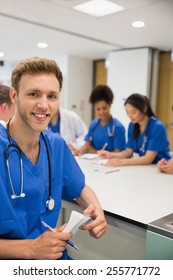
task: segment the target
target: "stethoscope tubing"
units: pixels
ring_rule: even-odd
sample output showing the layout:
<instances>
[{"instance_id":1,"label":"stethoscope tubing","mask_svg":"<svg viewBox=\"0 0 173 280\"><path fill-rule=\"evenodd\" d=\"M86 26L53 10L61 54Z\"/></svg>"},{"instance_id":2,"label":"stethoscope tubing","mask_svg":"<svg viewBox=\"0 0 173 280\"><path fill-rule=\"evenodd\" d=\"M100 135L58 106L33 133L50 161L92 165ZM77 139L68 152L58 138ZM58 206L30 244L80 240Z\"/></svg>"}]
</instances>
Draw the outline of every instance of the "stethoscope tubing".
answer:
<instances>
[{"instance_id":1,"label":"stethoscope tubing","mask_svg":"<svg viewBox=\"0 0 173 280\"><path fill-rule=\"evenodd\" d=\"M112 123L112 131L110 131L110 125L107 130L108 134L108 137L113 138L115 135L115 125L114 121L115 122L112 116L111 115L111 120L108 122ZM89 141L91 142L93 141L93 137L96 129L100 122L100 119L98 119L96 123L92 129L91 134L90 138L89 136Z\"/></svg>"},{"instance_id":2,"label":"stethoscope tubing","mask_svg":"<svg viewBox=\"0 0 173 280\"><path fill-rule=\"evenodd\" d=\"M9 142L9 143L6 147L4 152L5 156L8 174L11 188L12 192L11 198L14 199L22 197L25 197L25 193L23 192L24 182L23 166L22 151L18 145L12 142L12 139L9 130L10 119L7 125L7 134ZM17 150L18 154L19 152L20 166L20 170L21 176L20 180L21 180L20 194L18 196L15 192L13 184L10 170L9 157L12 150L10 152L10 148L13 147ZM49 198L46 202L46 206L49 210L53 210L55 203L54 199L52 197L52 174L51 161L49 149L46 139L42 131L41 134L41 135L43 139L46 149L48 160L49 181Z\"/></svg>"},{"instance_id":3,"label":"stethoscope tubing","mask_svg":"<svg viewBox=\"0 0 173 280\"><path fill-rule=\"evenodd\" d=\"M142 143L141 147L138 147L138 138L136 139L137 141L137 151L139 149L140 152L145 153L145 146L148 140L148 137L150 129L150 118L147 124L147 126L145 130Z\"/></svg>"}]
</instances>

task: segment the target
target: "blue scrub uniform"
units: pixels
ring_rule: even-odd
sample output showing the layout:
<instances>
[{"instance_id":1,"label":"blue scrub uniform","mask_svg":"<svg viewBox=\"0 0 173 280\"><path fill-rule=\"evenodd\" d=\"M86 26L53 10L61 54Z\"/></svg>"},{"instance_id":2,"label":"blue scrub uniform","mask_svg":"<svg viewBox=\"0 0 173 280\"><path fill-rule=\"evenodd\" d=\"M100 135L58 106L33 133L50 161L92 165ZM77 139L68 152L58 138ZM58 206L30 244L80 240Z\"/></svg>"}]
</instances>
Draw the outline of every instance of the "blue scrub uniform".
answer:
<instances>
[{"instance_id":1,"label":"blue scrub uniform","mask_svg":"<svg viewBox=\"0 0 173 280\"><path fill-rule=\"evenodd\" d=\"M53 132L56 133L60 133L60 120L61 122L60 118L60 114L59 113L58 119L56 124L54 125L50 122L48 125L48 129Z\"/></svg>"},{"instance_id":2,"label":"blue scrub uniform","mask_svg":"<svg viewBox=\"0 0 173 280\"><path fill-rule=\"evenodd\" d=\"M128 139L127 148L133 149L135 153L139 153L139 156L144 156L147 150L156 152L158 153L156 157L153 162L153 163L157 163L160 159L164 158L168 161L171 157L169 153L169 142L167 136L165 127L161 121L152 116L149 121L143 133L136 138L135 139L133 138L134 124L132 123L129 124L128 133Z\"/></svg>"},{"instance_id":3,"label":"blue scrub uniform","mask_svg":"<svg viewBox=\"0 0 173 280\"><path fill-rule=\"evenodd\" d=\"M60 136L49 131L43 131L49 148L52 170L52 197L55 201L55 208L51 211L46 208L46 202L49 197L49 182L48 161L46 149L42 136L40 136L40 151L38 161L35 166L23 153L22 155L23 161L24 183L24 189L25 197L16 199L11 199L12 191L9 181L9 178L5 160L4 151L9 142L5 128L0 126L0 180L0 239L35 239L47 229L41 224L41 220L43 220L54 228L56 225L61 207L61 199L72 200L79 196L85 184L85 179L83 174L74 157L65 142ZM19 154L13 148L9 158L10 169L12 180L14 186L15 194L19 195L21 182L20 177L21 176L20 167ZM65 249L62 259L68 259L67 252Z\"/></svg>"},{"instance_id":4,"label":"blue scrub uniform","mask_svg":"<svg viewBox=\"0 0 173 280\"><path fill-rule=\"evenodd\" d=\"M120 123L120 121L114 118L108 123L106 125L102 126L100 120L100 118L98 118L91 121L88 133L85 137L85 141L90 141L93 147L97 150L101 150L105 143L107 143L108 144L105 150L112 151L116 150L117 149L124 150L126 145L125 140L125 130L124 126Z\"/></svg>"}]
</instances>

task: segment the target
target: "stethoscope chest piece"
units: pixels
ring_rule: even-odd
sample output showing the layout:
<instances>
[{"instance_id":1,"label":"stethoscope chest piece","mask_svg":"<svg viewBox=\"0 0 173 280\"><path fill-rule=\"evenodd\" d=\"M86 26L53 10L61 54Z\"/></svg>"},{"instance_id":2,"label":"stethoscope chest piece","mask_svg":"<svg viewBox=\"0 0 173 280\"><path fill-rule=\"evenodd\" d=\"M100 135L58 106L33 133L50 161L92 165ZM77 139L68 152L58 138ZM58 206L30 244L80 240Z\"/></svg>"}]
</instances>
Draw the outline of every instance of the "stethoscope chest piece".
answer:
<instances>
[{"instance_id":1,"label":"stethoscope chest piece","mask_svg":"<svg viewBox=\"0 0 173 280\"><path fill-rule=\"evenodd\" d=\"M48 209L48 210L52 211L54 208L55 204L55 200L51 198L48 200L47 199L46 206Z\"/></svg>"}]
</instances>

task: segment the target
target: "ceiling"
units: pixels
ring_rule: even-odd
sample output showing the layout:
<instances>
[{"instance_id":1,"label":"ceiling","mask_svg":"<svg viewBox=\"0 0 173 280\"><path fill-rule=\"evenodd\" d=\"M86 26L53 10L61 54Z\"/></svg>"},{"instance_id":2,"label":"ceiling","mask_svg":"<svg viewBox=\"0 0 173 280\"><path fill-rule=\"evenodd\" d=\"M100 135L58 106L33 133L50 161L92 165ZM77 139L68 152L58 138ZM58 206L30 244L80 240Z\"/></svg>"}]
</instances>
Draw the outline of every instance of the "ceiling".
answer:
<instances>
[{"instance_id":1,"label":"ceiling","mask_svg":"<svg viewBox=\"0 0 173 280\"><path fill-rule=\"evenodd\" d=\"M0 0L0 51L5 53L3 60L7 59L17 60L29 56L37 55L55 59L60 55L70 55L87 58L94 60L105 58L109 51L127 48L152 47L167 51L173 49L173 0L110 0L118 4L124 6L125 10L121 12L100 18L95 18L71 9L75 5L86 1L82 0ZM131 23L135 20L143 20L147 25L141 29L136 29L132 28ZM50 46L46 49L37 49L37 42L46 42Z\"/></svg>"}]
</instances>

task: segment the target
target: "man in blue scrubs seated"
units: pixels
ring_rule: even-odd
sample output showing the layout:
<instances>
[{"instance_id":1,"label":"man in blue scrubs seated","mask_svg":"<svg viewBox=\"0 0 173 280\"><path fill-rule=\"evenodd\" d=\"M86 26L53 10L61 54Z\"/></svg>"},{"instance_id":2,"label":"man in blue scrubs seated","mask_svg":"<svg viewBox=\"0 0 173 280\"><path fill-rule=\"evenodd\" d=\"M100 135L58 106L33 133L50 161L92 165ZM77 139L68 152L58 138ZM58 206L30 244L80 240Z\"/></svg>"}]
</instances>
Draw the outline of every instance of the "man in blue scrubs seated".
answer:
<instances>
[{"instance_id":1,"label":"man in blue scrubs seated","mask_svg":"<svg viewBox=\"0 0 173 280\"><path fill-rule=\"evenodd\" d=\"M9 87L5 85L0 84L0 123L2 124L11 118L14 114L15 108L14 104L12 104L9 94L10 87Z\"/></svg>"},{"instance_id":2,"label":"man in blue scrubs seated","mask_svg":"<svg viewBox=\"0 0 173 280\"><path fill-rule=\"evenodd\" d=\"M63 78L60 70L55 61L36 57L25 59L18 64L12 73L11 81L12 87L10 91L10 96L12 101L16 106L15 113L12 119L7 123L6 127L0 125L0 166L1 170L0 175L0 259L68 259L67 250L67 241L72 237L72 233L63 233L64 225L56 228L56 232L48 231L42 224L42 220L55 229L60 210L62 198L68 200L76 199L76 202L84 208L84 213L90 215L94 220L87 225L83 226L83 230L88 230L93 237L100 238L105 232L107 226L103 211L95 194L89 186L85 185L85 179L83 174L75 159L64 140L59 135L46 130L49 122L56 112L59 104L59 97Z\"/></svg>"},{"instance_id":3,"label":"man in blue scrubs seated","mask_svg":"<svg viewBox=\"0 0 173 280\"><path fill-rule=\"evenodd\" d=\"M127 149L119 153L111 153L102 150L98 151L99 156L103 158L107 158L108 160L106 164L108 166L137 165L145 165L149 164L156 163L163 158L167 160L171 157L169 153L169 144L167 136L165 127L161 121L156 118L153 112L148 99L146 96L139 94L132 94L127 98L125 102L125 106L127 114L131 121L129 125L128 132L128 136ZM139 157L132 157L134 153L138 153Z\"/></svg>"},{"instance_id":4,"label":"man in blue scrubs seated","mask_svg":"<svg viewBox=\"0 0 173 280\"><path fill-rule=\"evenodd\" d=\"M114 98L114 95L111 89L106 85L97 85L92 91L89 100L92 105L93 105L98 118L91 121L89 129L87 134L84 140L86 141L82 148L78 152L79 155L86 153L97 153L97 151L104 148L106 150L112 152L118 152L125 149L125 128L118 119L112 117L110 112L112 103Z\"/></svg>"}]
</instances>

